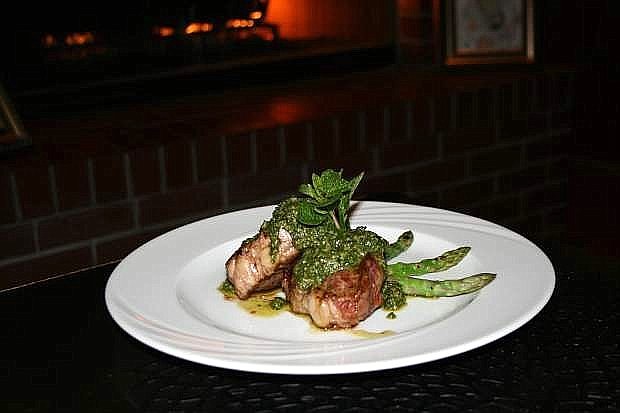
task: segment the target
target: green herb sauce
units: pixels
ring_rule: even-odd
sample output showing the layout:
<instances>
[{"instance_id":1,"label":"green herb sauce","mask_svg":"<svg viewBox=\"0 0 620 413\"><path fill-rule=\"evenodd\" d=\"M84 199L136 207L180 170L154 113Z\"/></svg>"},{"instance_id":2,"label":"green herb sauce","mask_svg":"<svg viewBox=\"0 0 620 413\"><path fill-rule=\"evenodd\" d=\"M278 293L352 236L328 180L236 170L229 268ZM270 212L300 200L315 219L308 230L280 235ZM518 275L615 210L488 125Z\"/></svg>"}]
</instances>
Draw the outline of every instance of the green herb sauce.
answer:
<instances>
[{"instance_id":1,"label":"green herb sauce","mask_svg":"<svg viewBox=\"0 0 620 413\"><path fill-rule=\"evenodd\" d=\"M383 253L388 243L385 239L362 227L346 231L339 231L331 220L326 220L322 225L310 226L301 224L297 218L298 199L293 197L286 200L277 206L270 220L263 223L262 230L268 233L271 241L272 251L272 258L275 259L279 246L278 234L281 227L291 234L294 246L304 252L293 268L293 275L298 286L304 290L308 290L321 284L332 273L356 266L367 253L373 254L383 263Z\"/></svg>"},{"instance_id":2,"label":"green herb sauce","mask_svg":"<svg viewBox=\"0 0 620 413\"><path fill-rule=\"evenodd\" d=\"M227 298L231 298L236 297L236 293L233 284L227 279L226 279L219 285L218 290Z\"/></svg>"},{"instance_id":3,"label":"green herb sauce","mask_svg":"<svg viewBox=\"0 0 620 413\"><path fill-rule=\"evenodd\" d=\"M319 286L330 274L358 265L364 256L369 253L375 255L379 262L383 262L383 250L387 242L376 234L361 227L341 233L329 234L319 239L317 243L305 251L293 268L293 276L297 284L301 289L306 290Z\"/></svg>"},{"instance_id":4,"label":"green herb sauce","mask_svg":"<svg viewBox=\"0 0 620 413\"><path fill-rule=\"evenodd\" d=\"M283 309L286 306L287 302L284 298L277 296L270 301L270 307L274 310L279 310Z\"/></svg>"},{"instance_id":5,"label":"green herb sauce","mask_svg":"<svg viewBox=\"0 0 620 413\"><path fill-rule=\"evenodd\" d=\"M272 260L276 258L279 247L280 241L278 236L280 228L284 228L292 236L294 245L297 249L302 251L311 246L315 243L317 239L332 233L336 233L337 229L331 220L326 220L323 224L316 226L310 226L302 224L297 220L299 200L295 197L291 197L280 203L275 209L270 220L266 221L262 224L261 230L266 231L270 238L271 246Z\"/></svg>"},{"instance_id":6,"label":"green herb sauce","mask_svg":"<svg viewBox=\"0 0 620 413\"><path fill-rule=\"evenodd\" d=\"M403 290L402 286L398 281L388 277L384 282L381 292L383 297L383 303L382 307L386 310L392 312L398 310L407 304L407 297Z\"/></svg>"}]
</instances>

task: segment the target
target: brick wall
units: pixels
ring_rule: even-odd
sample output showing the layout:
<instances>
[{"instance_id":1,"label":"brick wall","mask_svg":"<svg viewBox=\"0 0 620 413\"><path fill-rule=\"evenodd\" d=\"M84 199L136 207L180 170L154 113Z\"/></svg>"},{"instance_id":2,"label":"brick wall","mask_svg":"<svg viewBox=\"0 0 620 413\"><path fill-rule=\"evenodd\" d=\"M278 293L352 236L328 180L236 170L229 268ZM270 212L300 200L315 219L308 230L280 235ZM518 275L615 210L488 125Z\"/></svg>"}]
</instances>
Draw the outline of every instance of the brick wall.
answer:
<instances>
[{"instance_id":1,"label":"brick wall","mask_svg":"<svg viewBox=\"0 0 620 413\"><path fill-rule=\"evenodd\" d=\"M619 56L617 52L617 17L620 11L620 2L609 0L578 1L574 0L539 2L541 12L548 16L563 16L559 18L548 19L544 27L542 47L547 62L555 63L562 62L571 64L578 68L575 79L575 118L576 142L571 164L572 175L569 196L572 207L570 213L571 236L580 251L587 251L588 255L599 263L607 259L617 260L620 256L620 246L617 242L620 225L617 209L620 202L620 191L617 184L620 179L620 163L618 159L620 148L618 121L620 117L620 104L618 98L620 71Z\"/></svg>"},{"instance_id":2,"label":"brick wall","mask_svg":"<svg viewBox=\"0 0 620 413\"><path fill-rule=\"evenodd\" d=\"M117 131L111 141L123 141L123 145L105 144L103 139L66 140L59 155L49 146L46 154L3 161L0 171L0 288L7 288L120 259L142 243L166 231L192 221L228 211L275 202L294 191L311 173L328 167L344 169L347 176L367 171L358 195L363 198L390 199L456 210L498 222L537 241L565 232L568 152L573 140L572 109L572 74L539 73L507 77L498 82L469 82L456 76L441 82L442 88L407 89L406 82L397 84L396 93L376 95L364 101L350 98L335 108L296 111L293 104L285 114L285 120L258 128L249 120L244 130L238 113L226 134L205 120L207 112L185 110L185 119L178 108L170 107L175 119L162 120L164 111L145 114L135 111L124 114L135 123L130 137ZM89 120L102 135L110 132L104 121ZM256 118L246 111L244 119Z\"/></svg>"}]
</instances>

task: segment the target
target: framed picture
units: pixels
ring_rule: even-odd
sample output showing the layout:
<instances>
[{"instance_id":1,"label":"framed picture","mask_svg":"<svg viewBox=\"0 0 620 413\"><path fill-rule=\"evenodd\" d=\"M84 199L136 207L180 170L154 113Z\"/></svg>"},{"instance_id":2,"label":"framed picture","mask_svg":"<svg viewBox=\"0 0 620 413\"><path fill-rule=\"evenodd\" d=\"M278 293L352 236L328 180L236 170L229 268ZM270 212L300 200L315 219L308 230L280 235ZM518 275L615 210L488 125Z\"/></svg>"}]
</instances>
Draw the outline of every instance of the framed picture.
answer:
<instances>
[{"instance_id":1,"label":"framed picture","mask_svg":"<svg viewBox=\"0 0 620 413\"><path fill-rule=\"evenodd\" d=\"M29 137L26 133L19 117L10 101L9 97L0 83L0 153L6 150L30 145L31 142Z\"/></svg>"},{"instance_id":2,"label":"framed picture","mask_svg":"<svg viewBox=\"0 0 620 413\"><path fill-rule=\"evenodd\" d=\"M450 65L483 64L534 63L534 19L533 0L445 0L445 64Z\"/></svg>"}]
</instances>

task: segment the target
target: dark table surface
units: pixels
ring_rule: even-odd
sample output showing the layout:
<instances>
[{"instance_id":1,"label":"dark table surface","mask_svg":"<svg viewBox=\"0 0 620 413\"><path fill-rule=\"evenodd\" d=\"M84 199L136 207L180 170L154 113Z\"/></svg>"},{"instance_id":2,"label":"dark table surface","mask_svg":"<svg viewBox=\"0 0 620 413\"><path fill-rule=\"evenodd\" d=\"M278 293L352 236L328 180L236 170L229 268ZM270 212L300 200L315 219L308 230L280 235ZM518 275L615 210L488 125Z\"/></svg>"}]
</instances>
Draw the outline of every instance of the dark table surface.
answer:
<instances>
[{"instance_id":1,"label":"dark table surface","mask_svg":"<svg viewBox=\"0 0 620 413\"><path fill-rule=\"evenodd\" d=\"M378 372L320 376L275 375L240 372L196 364L161 353L135 340L118 327L108 313L104 300L105 283L116 265L104 266L61 278L0 293L0 315L3 327L2 351L0 357L0 412L90 411L99 412L148 411L157 412L224 411L276 411L350 412L393 411L448 412L486 411L525 412L587 412L620 411L619 265L601 266L596 260L576 259L573 253L548 253L556 270L556 288L547 306L527 324L499 340L462 354L424 364Z\"/></svg>"}]
</instances>

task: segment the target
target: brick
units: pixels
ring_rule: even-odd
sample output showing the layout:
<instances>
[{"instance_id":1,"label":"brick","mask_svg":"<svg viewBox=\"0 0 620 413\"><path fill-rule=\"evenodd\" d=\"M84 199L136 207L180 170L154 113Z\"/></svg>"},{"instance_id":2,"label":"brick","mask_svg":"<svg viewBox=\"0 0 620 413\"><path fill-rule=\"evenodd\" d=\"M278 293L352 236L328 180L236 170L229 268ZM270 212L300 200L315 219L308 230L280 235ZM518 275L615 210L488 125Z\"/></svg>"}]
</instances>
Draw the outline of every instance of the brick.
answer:
<instances>
[{"instance_id":1,"label":"brick","mask_svg":"<svg viewBox=\"0 0 620 413\"><path fill-rule=\"evenodd\" d=\"M552 129L556 129L575 128L575 114L570 111L557 111L551 113L550 118L551 125L550 125Z\"/></svg>"},{"instance_id":2,"label":"brick","mask_svg":"<svg viewBox=\"0 0 620 413\"><path fill-rule=\"evenodd\" d=\"M312 122L312 145L314 152L313 159L321 161L332 159L337 155L337 148L335 136L335 124L333 118L329 117Z\"/></svg>"},{"instance_id":3,"label":"brick","mask_svg":"<svg viewBox=\"0 0 620 413\"><path fill-rule=\"evenodd\" d=\"M291 166L258 174L253 176L240 177L229 180L229 200L230 206L234 207L247 204L259 205L265 202L281 198L285 194L295 194L299 185L302 180L302 173L301 168Z\"/></svg>"},{"instance_id":4,"label":"brick","mask_svg":"<svg viewBox=\"0 0 620 413\"><path fill-rule=\"evenodd\" d=\"M164 233L174 228L176 226L168 226L170 227L160 228L153 230L141 231L141 232L128 235L124 235L113 239L102 242L98 242L96 245L96 249L97 263L99 264L121 260L138 247Z\"/></svg>"},{"instance_id":5,"label":"brick","mask_svg":"<svg viewBox=\"0 0 620 413\"><path fill-rule=\"evenodd\" d=\"M411 113L412 123L411 128L413 137L425 137L433 133L434 121L433 117L434 117L433 101L431 100L420 99L413 102L412 105L412 115Z\"/></svg>"},{"instance_id":6,"label":"brick","mask_svg":"<svg viewBox=\"0 0 620 413\"><path fill-rule=\"evenodd\" d=\"M535 84L536 95L534 107L535 111L545 111L550 109L551 96L551 92L550 81L549 76L542 75L537 77Z\"/></svg>"},{"instance_id":7,"label":"brick","mask_svg":"<svg viewBox=\"0 0 620 413\"><path fill-rule=\"evenodd\" d=\"M166 183L167 189L172 190L189 186L193 181L193 170L191 150L191 145L189 140L177 140L164 145L164 154L166 177Z\"/></svg>"},{"instance_id":8,"label":"brick","mask_svg":"<svg viewBox=\"0 0 620 413\"><path fill-rule=\"evenodd\" d=\"M491 149L471 156L471 174L475 176L517 167L521 164L521 146L514 146Z\"/></svg>"},{"instance_id":9,"label":"brick","mask_svg":"<svg viewBox=\"0 0 620 413\"><path fill-rule=\"evenodd\" d=\"M517 104L516 109L519 114L527 114L532 110L535 103L534 85L532 79L519 79L516 84L517 88Z\"/></svg>"},{"instance_id":10,"label":"brick","mask_svg":"<svg viewBox=\"0 0 620 413\"><path fill-rule=\"evenodd\" d=\"M521 119L517 120L505 120L499 123L499 128L498 130L499 138L505 140L510 139L514 140L526 138L532 135L528 127L527 120L525 119Z\"/></svg>"},{"instance_id":11,"label":"brick","mask_svg":"<svg viewBox=\"0 0 620 413\"><path fill-rule=\"evenodd\" d=\"M0 171L0 225L5 224L11 223L15 222L17 218L13 203L13 193L9 174L3 171Z\"/></svg>"},{"instance_id":12,"label":"brick","mask_svg":"<svg viewBox=\"0 0 620 413\"><path fill-rule=\"evenodd\" d=\"M207 182L179 190L155 195L142 199L139 203L139 215L140 225L145 226L176 220L182 220L201 215L206 215L222 207L222 201L221 184L218 182Z\"/></svg>"},{"instance_id":13,"label":"brick","mask_svg":"<svg viewBox=\"0 0 620 413\"><path fill-rule=\"evenodd\" d=\"M256 131L256 146L257 170L262 171L269 169L275 169L281 166L282 163L281 158L281 148L278 128L269 128Z\"/></svg>"},{"instance_id":14,"label":"brick","mask_svg":"<svg viewBox=\"0 0 620 413\"><path fill-rule=\"evenodd\" d=\"M465 174L465 162L463 158L456 158L448 160L436 162L432 164L417 168L409 174L411 181L411 189L416 192L431 189L436 189L437 186L449 183L456 183L463 179Z\"/></svg>"},{"instance_id":15,"label":"brick","mask_svg":"<svg viewBox=\"0 0 620 413\"><path fill-rule=\"evenodd\" d=\"M452 102L453 96L447 95L449 96L440 96L434 100L434 117L435 121L434 130L440 132L450 131L453 127ZM414 129L416 124L414 119Z\"/></svg>"},{"instance_id":16,"label":"brick","mask_svg":"<svg viewBox=\"0 0 620 413\"><path fill-rule=\"evenodd\" d=\"M458 101L456 116L456 127L460 129L461 128L467 128L472 127L475 123L475 117L474 96L473 92L460 92L457 97L457 103Z\"/></svg>"},{"instance_id":17,"label":"brick","mask_svg":"<svg viewBox=\"0 0 620 413\"><path fill-rule=\"evenodd\" d=\"M549 118L546 113L535 112L529 114L527 118L527 127L530 132L530 136L541 133L548 133L550 128Z\"/></svg>"},{"instance_id":18,"label":"brick","mask_svg":"<svg viewBox=\"0 0 620 413\"><path fill-rule=\"evenodd\" d=\"M288 125L284 127L285 160L287 162L305 161L309 159L309 151L308 153L309 144L308 123L298 123L296 124Z\"/></svg>"},{"instance_id":19,"label":"brick","mask_svg":"<svg viewBox=\"0 0 620 413\"><path fill-rule=\"evenodd\" d=\"M121 231L126 231L132 228L133 224L133 216L130 204L124 204L94 208L70 214L50 218L43 220L39 223L39 243L41 250L76 242L88 240L100 236L110 234Z\"/></svg>"},{"instance_id":20,"label":"brick","mask_svg":"<svg viewBox=\"0 0 620 413\"><path fill-rule=\"evenodd\" d=\"M199 130L191 120L183 119L182 120L175 122L170 123L165 125L166 137L168 142L190 141L198 136Z\"/></svg>"},{"instance_id":21,"label":"brick","mask_svg":"<svg viewBox=\"0 0 620 413\"><path fill-rule=\"evenodd\" d=\"M495 128L490 126L477 126L453 130L444 136L444 153L448 155L455 155L470 150L486 147L495 143L496 139L496 135Z\"/></svg>"},{"instance_id":22,"label":"brick","mask_svg":"<svg viewBox=\"0 0 620 413\"><path fill-rule=\"evenodd\" d=\"M495 94L494 90L489 88L485 88L478 91L478 105L477 109L478 113L478 118L477 120L479 125L493 125L496 119L496 113L497 111Z\"/></svg>"},{"instance_id":23,"label":"brick","mask_svg":"<svg viewBox=\"0 0 620 413\"><path fill-rule=\"evenodd\" d=\"M549 206L568 203L568 187L566 182L560 182L545 185L544 187L538 188L526 194L524 202L526 210L534 210Z\"/></svg>"},{"instance_id":24,"label":"brick","mask_svg":"<svg viewBox=\"0 0 620 413\"><path fill-rule=\"evenodd\" d=\"M119 200L126 199L127 195L127 188L126 184L125 171L122 154L112 154L114 155L102 156L93 159L93 166L95 185L95 201L100 204Z\"/></svg>"},{"instance_id":25,"label":"brick","mask_svg":"<svg viewBox=\"0 0 620 413\"><path fill-rule=\"evenodd\" d=\"M137 148L129 152L132 180L134 192L138 196L160 191L161 184L160 169L156 147L145 147L143 148Z\"/></svg>"},{"instance_id":26,"label":"brick","mask_svg":"<svg viewBox=\"0 0 620 413\"><path fill-rule=\"evenodd\" d=\"M573 86L572 76L568 75L556 75L552 80L552 110L556 111L565 110L570 106Z\"/></svg>"},{"instance_id":27,"label":"brick","mask_svg":"<svg viewBox=\"0 0 620 413\"><path fill-rule=\"evenodd\" d=\"M62 162L54 165L58 205L59 210L61 211L83 207L89 205L91 201L91 194L88 176L87 162L86 159L77 159L74 161Z\"/></svg>"},{"instance_id":28,"label":"brick","mask_svg":"<svg viewBox=\"0 0 620 413\"><path fill-rule=\"evenodd\" d=\"M474 204L478 203L482 200L487 199L495 195L494 179L490 178L474 181L462 184L442 190L442 204L447 208L454 208L469 204Z\"/></svg>"},{"instance_id":29,"label":"brick","mask_svg":"<svg viewBox=\"0 0 620 413\"><path fill-rule=\"evenodd\" d=\"M23 219L38 217L50 214L54 212L54 208L51 195L49 171L46 163L15 169L15 176Z\"/></svg>"},{"instance_id":30,"label":"brick","mask_svg":"<svg viewBox=\"0 0 620 413\"><path fill-rule=\"evenodd\" d=\"M26 223L7 227L3 227L0 231L0 260L21 255L29 254L35 252L34 234L33 223Z\"/></svg>"},{"instance_id":31,"label":"brick","mask_svg":"<svg viewBox=\"0 0 620 413\"><path fill-rule=\"evenodd\" d=\"M506 121L511 120L515 117L513 85L511 84L504 84L499 87L499 96L498 107L499 109L497 113L498 119Z\"/></svg>"},{"instance_id":32,"label":"brick","mask_svg":"<svg viewBox=\"0 0 620 413\"><path fill-rule=\"evenodd\" d=\"M44 255L37 257L2 266L0 266L0 290L14 288L23 285L51 278L86 268L93 265L90 247L81 247L74 249L68 250L48 255Z\"/></svg>"},{"instance_id":33,"label":"brick","mask_svg":"<svg viewBox=\"0 0 620 413\"><path fill-rule=\"evenodd\" d=\"M501 139L521 139L541 134L547 133L549 128L547 115L544 113L533 113L525 118L509 120L501 122L500 125L499 134Z\"/></svg>"},{"instance_id":34,"label":"brick","mask_svg":"<svg viewBox=\"0 0 620 413\"><path fill-rule=\"evenodd\" d=\"M500 175L499 180L499 193L510 193L534 187L543 184L546 180L546 168L543 166L536 166Z\"/></svg>"},{"instance_id":35,"label":"brick","mask_svg":"<svg viewBox=\"0 0 620 413\"><path fill-rule=\"evenodd\" d=\"M223 141L223 137L204 137L197 140L196 147L198 181L202 181L220 178L223 177L224 172L223 165L222 147Z\"/></svg>"},{"instance_id":36,"label":"brick","mask_svg":"<svg viewBox=\"0 0 620 413\"><path fill-rule=\"evenodd\" d=\"M542 161L563 155L567 155L571 144L570 140L570 136L546 136L526 145L526 157L527 161ZM567 138L569 142L565 142L565 138Z\"/></svg>"},{"instance_id":37,"label":"brick","mask_svg":"<svg viewBox=\"0 0 620 413\"><path fill-rule=\"evenodd\" d=\"M570 163L568 157L563 157L552 162L548 163L547 167L548 169L547 175L549 180L553 181L556 180L567 179L570 175Z\"/></svg>"},{"instance_id":38,"label":"brick","mask_svg":"<svg viewBox=\"0 0 620 413\"><path fill-rule=\"evenodd\" d=\"M253 173L254 169L253 154L253 142L252 137L248 134L240 134L242 135L225 136L226 158L228 175L234 177L234 176L247 175Z\"/></svg>"},{"instance_id":39,"label":"brick","mask_svg":"<svg viewBox=\"0 0 620 413\"><path fill-rule=\"evenodd\" d=\"M530 143L525 147L526 159L529 161L538 161L548 159L553 157L553 140L550 135L543 138L539 139L535 142Z\"/></svg>"},{"instance_id":40,"label":"brick","mask_svg":"<svg viewBox=\"0 0 620 413\"><path fill-rule=\"evenodd\" d=\"M338 128L338 151L340 154L350 152L355 152L362 148L360 122L359 112L349 112L338 116L337 120Z\"/></svg>"},{"instance_id":41,"label":"brick","mask_svg":"<svg viewBox=\"0 0 620 413\"><path fill-rule=\"evenodd\" d=\"M138 127L125 127L119 126L110 130L107 139L112 143L122 150L126 150L128 151L135 150L141 147L152 145L152 142L147 134L151 130L157 133L157 128L153 127L146 128L146 126Z\"/></svg>"},{"instance_id":42,"label":"brick","mask_svg":"<svg viewBox=\"0 0 620 413\"><path fill-rule=\"evenodd\" d=\"M388 136L390 141L398 142L407 140L409 136L409 104L406 102L400 102L390 106L389 111L389 121Z\"/></svg>"},{"instance_id":43,"label":"brick","mask_svg":"<svg viewBox=\"0 0 620 413\"><path fill-rule=\"evenodd\" d=\"M408 142L394 143L384 146L379 153L379 169L383 170L396 167L412 167L417 163L431 160L437 158L439 154L439 147L438 142L435 137L417 138Z\"/></svg>"},{"instance_id":44,"label":"brick","mask_svg":"<svg viewBox=\"0 0 620 413\"><path fill-rule=\"evenodd\" d=\"M374 146L384 141L386 137L385 134L385 113L383 107L379 107L366 110L363 117L364 121L365 141L367 146Z\"/></svg>"}]
</instances>

